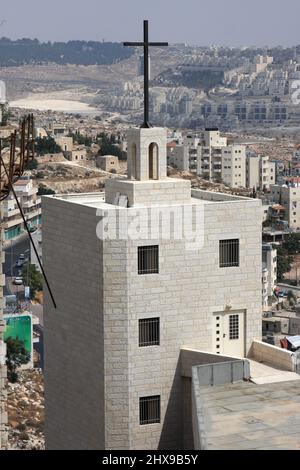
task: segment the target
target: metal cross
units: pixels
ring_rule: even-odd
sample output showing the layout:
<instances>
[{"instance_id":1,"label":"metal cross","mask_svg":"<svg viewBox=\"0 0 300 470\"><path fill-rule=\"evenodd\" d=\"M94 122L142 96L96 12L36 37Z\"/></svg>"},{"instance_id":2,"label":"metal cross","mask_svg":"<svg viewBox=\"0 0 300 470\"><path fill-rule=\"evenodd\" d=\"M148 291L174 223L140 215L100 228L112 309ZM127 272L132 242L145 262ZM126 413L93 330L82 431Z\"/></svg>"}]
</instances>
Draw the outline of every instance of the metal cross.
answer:
<instances>
[{"instance_id":1,"label":"metal cross","mask_svg":"<svg viewBox=\"0 0 300 470\"><path fill-rule=\"evenodd\" d=\"M144 121L141 127L145 128L149 128L152 126L149 122L149 47L152 46L162 47L163 46L168 46L168 42L149 42L148 29L148 20L144 20L143 24L144 40L143 42L124 42L123 45L126 46L136 47L137 46L143 46L144 50Z\"/></svg>"}]
</instances>

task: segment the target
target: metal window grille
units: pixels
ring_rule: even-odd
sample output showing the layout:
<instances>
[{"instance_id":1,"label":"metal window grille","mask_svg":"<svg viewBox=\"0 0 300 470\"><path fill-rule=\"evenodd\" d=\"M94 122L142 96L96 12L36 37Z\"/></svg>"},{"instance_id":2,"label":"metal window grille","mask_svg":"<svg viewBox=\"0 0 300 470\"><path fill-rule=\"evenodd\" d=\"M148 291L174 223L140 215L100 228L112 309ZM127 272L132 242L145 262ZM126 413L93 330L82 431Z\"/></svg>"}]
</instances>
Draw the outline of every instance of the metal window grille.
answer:
<instances>
[{"instance_id":1,"label":"metal window grille","mask_svg":"<svg viewBox=\"0 0 300 470\"><path fill-rule=\"evenodd\" d=\"M140 347L156 345L160 344L160 318L148 318L146 319L139 319L139 345Z\"/></svg>"},{"instance_id":2,"label":"metal window grille","mask_svg":"<svg viewBox=\"0 0 300 470\"><path fill-rule=\"evenodd\" d=\"M227 240L220 240L219 245L219 259L220 267L228 267L239 266L239 239L231 239Z\"/></svg>"},{"instance_id":3,"label":"metal window grille","mask_svg":"<svg viewBox=\"0 0 300 470\"><path fill-rule=\"evenodd\" d=\"M144 246L138 247L138 274L151 274L159 272L159 249L158 245L153 245L149 246Z\"/></svg>"},{"instance_id":4,"label":"metal window grille","mask_svg":"<svg viewBox=\"0 0 300 470\"><path fill-rule=\"evenodd\" d=\"M230 315L229 318L229 338L230 340L239 339L239 316L238 314L236 315Z\"/></svg>"},{"instance_id":5,"label":"metal window grille","mask_svg":"<svg viewBox=\"0 0 300 470\"><path fill-rule=\"evenodd\" d=\"M154 396L142 397L139 399L140 415L140 425L150 424L155 423L160 423L160 397L161 396L158 395Z\"/></svg>"}]
</instances>

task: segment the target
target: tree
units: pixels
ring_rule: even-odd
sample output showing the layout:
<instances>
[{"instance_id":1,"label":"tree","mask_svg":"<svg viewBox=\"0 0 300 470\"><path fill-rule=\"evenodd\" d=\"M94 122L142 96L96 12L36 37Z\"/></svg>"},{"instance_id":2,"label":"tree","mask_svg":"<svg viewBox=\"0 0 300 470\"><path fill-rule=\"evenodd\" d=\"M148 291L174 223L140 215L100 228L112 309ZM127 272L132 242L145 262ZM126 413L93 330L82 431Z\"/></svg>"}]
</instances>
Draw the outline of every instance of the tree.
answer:
<instances>
[{"instance_id":1,"label":"tree","mask_svg":"<svg viewBox=\"0 0 300 470\"><path fill-rule=\"evenodd\" d=\"M55 192L54 190L43 185L39 185L38 191L37 195L41 196L44 195L51 195L55 194Z\"/></svg>"},{"instance_id":2,"label":"tree","mask_svg":"<svg viewBox=\"0 0 300 470\"><path fill-rule=\"evenodd\" d=\"M288 253L283 247L276 247L277 249L277 277L279 281L283 280L284 274L291 271L293 259L294 258L290 255Z\"/></svg>"},{"instance_id":3,"label":"tree","mask_svg":"<svg viewBox=\"0 0 300 470\"><path fill-rule=\"evenodd\" d=\"M283 248L290 254L295 254L299 252L300 252L300 234L298 233L290 233L283 244Z\"/></svg>"},{"instance_id":4,"label":"tree","mask_svg":"<svg viewBox=\"0 0 300 470\"><path fill-rule=\"evenodd\" d=\"M18 376L17 369L23 364L27 364L30 360L30 353L25 349L24 342L17 337L16 339L9 337L6 341L7 352L7 356L6 363L8 371L8 379L14 383L18 381Z\"/></svg>"},{"instance_id":5,"label":"tree","mask_svg":"<svg viewBox=\"0 0 300 470\"><path fill-rule=\"evenodd\" d=\"M35 265L31 264L30 265L24 266L22 270L22 276L25 281L26 279L26 283L30 288L31 299L35 297L35 293L42 290L43 288L43 279L42 275L37 269Z\"/></svg>"},{"instance_id":6,"label":"tree","mask_svg":"<svg viewBox=\"0 0 300 470\"><path fill-rule=\"evenodd\" d=\"M52 154L58 153L62 152L62 151L61 147L57 144L53 137L49 136L45 137L41 138L41 137L36 138L35 143L35 147L36 151L39 155Z\"/></svg>"},{"instance_id":7,"label":"tree","mask_svg":"<svg viewBox=\"0 0 300 470\"><path fill-rule=\"evenodd\" d=\"M33 159L31 160L27 163L26 168L28 170L33 170L37 168L38 167L38 163L36 159Z\"/></svg>"},{"instance_id":8,"label":"tree","mask_svg":"<svg viewBox=\"0 0 300 470\"><path fill-rule=\"evenodd\" d=\"M72 137L74 141L75 142L80 145L85 145L83 146L89 147L91 146L93 142L92 138L86 135L82 135L81 133L77 132L75 133L70 133L69 132L68 137Z\"/></svg>"}]
</instances>

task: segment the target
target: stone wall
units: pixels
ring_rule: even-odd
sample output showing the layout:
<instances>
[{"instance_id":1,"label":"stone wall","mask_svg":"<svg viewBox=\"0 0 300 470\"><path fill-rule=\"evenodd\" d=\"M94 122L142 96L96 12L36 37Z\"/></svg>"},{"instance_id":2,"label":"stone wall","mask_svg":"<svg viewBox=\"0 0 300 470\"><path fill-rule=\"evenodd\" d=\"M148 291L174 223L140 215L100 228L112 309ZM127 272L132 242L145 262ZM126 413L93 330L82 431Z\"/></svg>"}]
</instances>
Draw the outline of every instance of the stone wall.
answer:
<instances>
[{"instance_id":1,"label":"stone wall","mask_svg":"<svg viewBox=\"0 0 300 470\"><path fill-rule=\"evenodd\" d=\"M249 358L253 358L255 360L259 362L263 362L271 365L276 366L283 370L296 371L296 356L297 356L294 352L260 341L253 341L249 354Z\"/></svg>"},{"instance_id":2,"label":"stone wall","mask_svg":"<svg viewBox=\"0 0 300 470\"><path fill-rule=\"evenodd\" d=\"M185 239L173 239L173 231L168 238L160 236L149 237L147 217L141 219L139 237L123 240L106 240L102 243L96 238L96 226L100 219L96 217L96 208L104 211L114 211L116 207L103 203L100 194L98 204L95 199L90 205L80 204L80 197L43 197L43 255L45 266L58 306L57 312L52 308L49 296L45 294L45 357L46 439L48 448L91 449L174 449L183 447L183 389L180 360L180 352L183 347L212 353L215 349L213 316L215 312L224 311L229 304L233 310L246 310L246 334L245 355L249 351L253 338L261 339L261 201L239 198L230 198L213 202L191 199L189 206L203 205L203 243L195 249L189 249ZM139 397L161 395L161 422L149 425L139 425ZM159 274L138 275L138 246L159 244ZM160 317L160 346L139 347L138 319ZM219 268L219 239L240 238L240 267ZM128 218L123 229L126 234L136 219L136 210L122 209L127 211ZM164 219L169 209L166 205L162 210Z\"/></svg>"},{"instance_id":3,"label":"stone wall","mask_svg":"<svg viewBox=\"0 0 300 470\"><path fill-rule=\"evenodd\" d=\"M46 445L48 449L105 449L104 376L103 323L103 255L101 243L95 236L96 217L95 210L53 198L43 199L43 262L57 305L57 310L53 306L47 289L44 285L45 300L44 317L45 379L45 429Z\"/></svg>"}]
</instances>

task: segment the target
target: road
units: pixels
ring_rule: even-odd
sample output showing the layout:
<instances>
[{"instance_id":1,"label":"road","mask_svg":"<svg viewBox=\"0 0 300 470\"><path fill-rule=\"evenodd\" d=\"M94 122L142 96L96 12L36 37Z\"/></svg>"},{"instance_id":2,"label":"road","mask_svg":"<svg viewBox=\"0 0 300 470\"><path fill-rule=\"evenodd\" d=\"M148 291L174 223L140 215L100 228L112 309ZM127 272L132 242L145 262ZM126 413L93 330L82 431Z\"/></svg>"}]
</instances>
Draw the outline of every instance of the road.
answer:
<instances>
[{"instance_id":1,"label":"road","mask_svg":"<svg viewBox=\"0 0 300 470\"><path fill-rule=\"evenodd\" d=\"M18 260L20 253L25 254L26 257L29 258L30 252L30 243L29 238L27 235L26 238L22 238L21 240L11 244L5 250L5 255L4 272L7 276L11 276L11 264L13 267L13 276L18 275L20 268L16 268L16 264Z\"/></svg>"},{"instance_id":2,"label":"road","mask_svg":"<svg viewBox=\"0 0 300 470\"><path fill-rule=\"evenodd\" d=\"M16 266L20 253L25 254L25 258L30 258L30 242L28 236L25 237L16 242L12 243L5 248L5 254L4 273L6 276L6 285L4 288L4 295L16 294L20 293L21 299L23 296L24 286L14 286L12 282L11 273L13 277L20 275L19 272L22 268Z\"/></svg>"}]
</instances>

